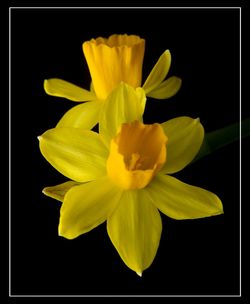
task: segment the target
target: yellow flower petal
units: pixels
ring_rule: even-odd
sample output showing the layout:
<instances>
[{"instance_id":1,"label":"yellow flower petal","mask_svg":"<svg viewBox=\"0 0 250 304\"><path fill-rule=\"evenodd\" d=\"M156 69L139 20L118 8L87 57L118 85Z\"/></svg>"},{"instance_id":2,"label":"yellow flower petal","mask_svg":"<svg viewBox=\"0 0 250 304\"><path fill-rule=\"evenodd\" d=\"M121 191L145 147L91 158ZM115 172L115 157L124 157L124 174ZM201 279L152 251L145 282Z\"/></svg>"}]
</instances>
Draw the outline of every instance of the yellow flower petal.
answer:
<instances>
[{"instance_id":1,"label":"yellow flower petal","mask_svg":"<svg viewBox=\"0 0 250 304\"><path fill-rule=\"evenodd\" d=\"M94 93L96 96L94 89L93 82L91 80L90 87L90 92Z\"/></svg>"},{"instance_id":2,"label":"yellow flower petal","mask_svg":"<svg viewBox=\"0 0 250 304\"><path fill-rule=\"evenodd\" d=\"M44 81L44 86L45 92L49 95L66 98L72 101L80 102L93 100L97 98L96 97L94 93L84 89L80 87L63 80L55 78L54 78L49 79Z\"/></svg>"},{"instance_id":3,"label":"yellow flower petal","mask_svg":"<svg viewBox=\"0 0 250 304\"><path fill-rule=\"evenodd\" d=\"M139 87L141 84L142 67L145 45L145 41L138 36L132 35L113 35L106 39L100 37L83 43L83 51L89 68L95 91L99 99L105 100L111 91L121 82L125 82L135 88Z\"/></svg>"},{"instance_id":4,"label":"yellow flower petal","mask_svg":"<svg viewBox=\"0 0 250 304\"><path fill-rule=\"evenodd\" d=\"M63 127L80 128L88 130L92 129L98 122L99 120L99 116L100 110L102 106L102 102L100 101L91 101L76 106L71 108L70 110L66 112L62 118L61 118L56 127Z\"/></svg>"},{"instance_id":5,"label":"yellow flower petal","mask_svg":"<svg viewBox=\"0 0 250 304\"><path fill-rule=\"evenodd\" d=\"M175 118L161 124L168 139L167 148L167 160L165 164L161 170L162 173L173 173L177 172L181 170L192 161L198 152L200 148L203 141L204 135L204 131L203 127L199 121L199 119L193 119L189 117L183 117Z\"/></svg>"},{"instance_id":6,"label":"yellow flower petal","mask_svg":"<svg viewBox=\"0 0 250 304\"><path fill-rule=\"evenodd\" d=\"M145 89L146 95L153 90L158 87L160 83L164 80L168 73L171 63L171 55L169 50L166 50L160 57L150 73L145 82L143 86L144 91Z\"/></svg>"},{"instance_id":7,"label":"yellow flower petal","mask_svg":"<svg viewBox=\"0 0 250 304\"><path fill-rule=\"evenodd\" d=\"M134 190L124 191L120 201L116 209L107 220L107 226L108 234L112 242L125 264L139 275L141 275L143 270L144 270L150 266L156 254L159 244L162 228L161 218L159 212L150 201L149 197L142 191Z\"/></svg>"},{"instance_id":8,"label":"yellow flower petal","mask_svg":"<svg viewBox=\"0 0 250 304\"><path fill-rule=\"evenodd\" d=\"M175 76L173 76L164 81L160 84L153 90L148 93L147 94L148 97L151 97L157 99L167 99L175 95L179 90L181 86L182 80L179 78Z\"/></svg>"},{"instance_id":9,"label":"yellow flower petal","mask_svg":"<svg viewBox=\"0 0 250 304\"><path fill-rule=\"evenodd\" d=\"M79 183L77 182L72 181L68 181L61 184L54 186L52 186L44 188L42 192L46 195L50 197L60 201L63 202L65 194L73 187L79 185Z\"/></svg>"},{"instance_id":10,"label":"yellow flower petal","mask_svg":"<svg viewBox=\"0 0 250 304\"><path fill-rule=\"evenodd\" d=\"M59 235L69 239L73 239L80 235L89 231L104 222L116 206L121 196L121 191L112 184L106 177L100 179L74 187L66 193L61 209L60 214Z\"/></svg>"},{"instance_id":11,"label":"yellow flower petal","mask_svg":"<svg viewBox=\"0 0 250 304\"><path fill-rule=\"evenodd\" d=\"M61 173L70 179L79 182L83 182L90 181L106 174L106 161L108 154L107 150L100 139L99 134L89 131L73 128L57 128L46 131L43 135L39 137L40 143L40 148L41 152L48 162Z\"/></svg>"},{"instance_id":12,"label":"yellow flower petal","mask_svg":"<svg viewBox=\"0 0 250 304\"><path fill-rule=\"evenodd\" d=\"M107 146L109 146L111 140L116 134L118 130L122 123L127 122L131 122L135 120L142 120L143 111L145 106L145 102L146 98L144 93L141 88L135 89L125 83L121 83L109 96L105 102L102 110L100 116L99 131L103 139Z\"/></svg>"},{"instance_id":13,"label":"yellow flower petal","mask_svg":"<svg viewBox=\"0 0 250 304\"><path fill-rule=\"evenodd\" d=\"M180 220L181 219L193 219L207 217L222 214L223 212L223 207L221 202L219 198L213 193L198 187L192 186L184 183L173 177L166 175L166 176L159 174L150 184L144 191L147 191L154 205L162 212L166 215L172 218Z\"/></svg>"},{"instance_id":14,"label":"yellow flower petal","mask_svg":"<svg viewBox=\"0 0 250 304\"><path fill-rule=\"evenodd\" d=\"M165 135L163 130L159 124L144 125L144 124L138 121L133 121L135 122L122 124L121 129L116 136L112 139L110 147L110 153L107 162L107 173L113 182L123 189L140 189L146 186L160 169L166 161L166 146L167 138Z\"/></svg>"}]
</instances>

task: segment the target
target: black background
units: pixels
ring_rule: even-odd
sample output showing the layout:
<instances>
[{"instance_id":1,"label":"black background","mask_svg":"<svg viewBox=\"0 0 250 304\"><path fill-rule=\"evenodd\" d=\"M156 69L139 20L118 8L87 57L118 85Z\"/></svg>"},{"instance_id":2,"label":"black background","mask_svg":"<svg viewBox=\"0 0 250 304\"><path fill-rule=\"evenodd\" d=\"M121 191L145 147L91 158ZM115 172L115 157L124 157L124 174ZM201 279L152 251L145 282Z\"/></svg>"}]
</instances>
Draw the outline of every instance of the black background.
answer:
<instances>
[{"instance_id":1,"label":"black background","mask_svg":"<svg viewBox=\"0 0 250 304\"><path fill-rule=\"evenodd\" d=\"M74 102L46 95L43 89L43 79L57 77L88 88L90 81L87 65L82 52L82 42L99 36L106 37L114 33L136 34L146 39L146 47L143 71L144 80L159 57L165 49L171 49L172 63L169 74L181 77L184 85L175 97L161 101L148 99L144 119L146 123L166 121L171 118L183 115L200 118L207 132L239 121L239 10L235 9L69 9L12 9L11 14L11 288L11 294L41 295L50 294L98 295L102 294L203 295L226 295L239 294L239 144L234 143L199 161L175 175L182 181L202 187L215 193L222 199L225 215L190 221L175 221L162 214L163 230L160 245L154 262L141 278L125 266L108 238L105 224L74 240L68 240L58 236L57 229L59 218L60 203L43 195L41 191L45 186L58 184L66 180L42 156L39 150L37 136L55 125L65 111L74 106Z\"/></svg>"}]
</instances>

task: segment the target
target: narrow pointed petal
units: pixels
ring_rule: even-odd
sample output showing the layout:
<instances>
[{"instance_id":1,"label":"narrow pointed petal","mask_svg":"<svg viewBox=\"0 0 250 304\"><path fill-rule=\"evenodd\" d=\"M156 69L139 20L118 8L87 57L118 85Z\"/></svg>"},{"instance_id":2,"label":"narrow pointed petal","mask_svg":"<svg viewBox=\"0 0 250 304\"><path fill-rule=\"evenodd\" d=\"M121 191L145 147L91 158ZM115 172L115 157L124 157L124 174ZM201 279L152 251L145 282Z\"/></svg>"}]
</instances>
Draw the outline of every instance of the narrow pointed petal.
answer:
<instances>
[{"instance_id":1,"label":"narrow pointed petal","mask_svg":"<svg viewBox=\"0 0 250 304\"><path fill-rule=\"evenodd\" d=\"M169 50L166 50L160 57L150 73L145 82L143 86L144 91L145 90L147 96L148 94L148 93L152 91L159 86L160 83L164 80L168 73L171 63L171 55Z\"/></svg>"},{"instance_id":2,"label":"narrow pointed petal","mask_svg":"<svg viewBox=\"0 0 250 304\"><path fill-rule=\"evenodd\" d=\"M79 182L88 182L106 174L106 160L108 156L108 152L97 133L80 129L72 128L56 128L46 131L43 135L39 137L41 152L48 162L61 173L70 179Z\"/></svg>"},{"instance_id":3,"label":"narrow pointed petal","mask_svg":"<svg viewBox=\"0 0 250 304\"><path fill-rule=\"evenodd\" d=\"M159 244L162 228L161 218L159 212L150 201L150 198L146 195L144 191L125 191L117 207L110 217L108 217L107 226L108 234L112 242L125 264L139 275L141 275L143 270L149 267L153 261L157 251Z\"/></svg>"},{"instance_id":4,"label":"narrow pointed petal","mask_svg":"<svg viewBox=\"0 0 250 304\"><path fill-rule=\"evenodd\" d=\"M77 182L72 181L68 181L63 183L55 186L51 186L44 188L42 192L47 196L48 196L57 200L63 202L65 195L72 187L79 185L79 183Z\"/></svg>"},{"instance_id":5,"label":"narrow pointed petal","mask_svg":"<svg viewBox=\"0 0 250 304\"><path fill-rule=\"evenodd\" d=\"M80 128L88 130L92 129L98 122L99 120L99 116L100 110L102 106L102 102L98 101L91 101L76 106L71 108L70 110L66 112L62 118L61 118L56 127L60 127Z\"/></svg>"},{"instance_id":6,"label":"narrow pointed petal","mask_svg":"<svg viewBox=\"0 0 250 304\"><path fill-rule=\"evenodd\" d=\"M219 198L213 193L198 187L192 186L182 182L175 178L167 175L163 175L159 174L150 184L146 189L146 190L151 198L153 204L162 212L166 215L172 218L180 220L183 219L194 219L218 215L223 213L223 207L221 202Z\"/></svg>"},{"instance_id":7,"label":"narrow pointed petal","mask_svg":"<svg viewBox=\"0 0 250 304\"><path fill-rule=\"evenodd\" d=\"M50 78L52 79L44 80L44 88L45 92L49 95L66 98L67 99L72 100L70 101L81 102L88 101L96 99L96 97L94 93L84 89L69 82L60 79L54 78Z\"/></svg>"},{"instance_id":8,"label":"narrow pointed petal","mask_svg":"<svg viewBox=\"0 0 250 304\"><path fill-rule=\"evenodd\" d=\"M168 139L167 148L167 160L165 164L161 169L161 173L173 173L177 172L181 170L192 161L198 152L200 148L203 141L204 135L204 131L203 127L198 119L191 119L193 118L183 116L183 117L174 118L166 122L161 124Z\"/></svg>"},{"instance_id":9,"label":"narrow pointed petal","mask_svg":"<svg viewBox=\"0 0 250 304\"><path fill-rule=\"evenodd\" d=\"M99 127L99 131L106 145L109 146L110 141L116 134L122 123L135 121L136 120L142 120L143 110L144 112L146 98L145 94L141 88L135 89L125 83L121 83L109 96L105 102L102 109L100 117Z\"/></svg>"},{"instance_id":10,"label":"narrow pointed petal","mask_svg":"<svg viewBox=\"0 0 250 304\"><path fill-rule=\"evenodd\" d=\"M119 201L121 194L121 190L113 185L108 178L104 177L97 180L74 187L66 193L60 212L59 235L69 239L73 239L80 235L89 231L104 222L114 209Z\"/></svg>"},{"instance_id":11,"label":"narrow pointed petal","mask_svg":"<svg viewBox=\"0 0 250 304\"><path fill-rule=\"evenodd\" d=\"M179 78L175 76L173 76L164 81L160 84L153 90L148 93L147 96L150 97L157 99L167 99L175 95L179 90L181 86L182 80Z\"/></svg>"}]
</instances>

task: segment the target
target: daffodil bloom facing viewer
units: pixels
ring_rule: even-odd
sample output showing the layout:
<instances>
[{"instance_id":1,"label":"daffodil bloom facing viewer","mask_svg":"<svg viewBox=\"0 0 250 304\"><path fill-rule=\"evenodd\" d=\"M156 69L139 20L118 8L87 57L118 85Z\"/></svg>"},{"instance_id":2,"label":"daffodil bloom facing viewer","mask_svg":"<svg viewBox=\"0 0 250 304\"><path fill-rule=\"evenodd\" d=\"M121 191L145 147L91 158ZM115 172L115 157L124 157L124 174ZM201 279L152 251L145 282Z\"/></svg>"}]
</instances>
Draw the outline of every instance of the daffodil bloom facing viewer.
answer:
<instances>
[{"instance_id":1,"label":"daffodil bloom facing viewer","mask_svg":"<svg viewBox=\"0 0 250 304\"><path fill-rule=\"evenodd\" d=\"M161 217L159 211L172 218L180 220L201 218L216 215L223 213L222 203L216 195L206 190L184 183L169 175L181 170L192 161L199 150L203 140L204 131L199 119L193 119L189 117L181 117L173 119L161 124L156 123L149 125L143 123L141 102L135 90L126 84L121 84L110 95L100 118L100 133L76 128L55 128L47 131L39 138L41 151L44 157L60 172L72 181L57 186L45 188L44 193L62 201L60 213L59 235L69 239L73 239L87 232L106 221L108 234L111 241L125 264L139 275L152 264L158 248L162 229Z\"/></svg>"},{"instance_id":2,"label":"daffodil bloom facing viewer","mask_svg":"<svg viewBox=\"0 0 250 304\"><path fill-rule=\"evenodd\" d=\"M55 78L49 79L44 81L44 88L47 94L59 97L63 97L76 102L88 102L74 107L67 112L58 123L57 127L78 127L86 129L90 129L99 122L99 115L104 103L110 93L122 82L124 82L135 88L141 87L142 79L142 70L145 47L145 40L135 35L119 35L115 34L107 38L100 37L83 43L83 50L90 72L92 81L91 90L89 91L80 87L63 80ZM181 79L174 76L164 80L168 74L171 62L171 54L167 49L160 57L144 83L142 88L147 96L158 99L166 99L171 97L179 91L181 84Z\"/></svg>"}]
</instances>

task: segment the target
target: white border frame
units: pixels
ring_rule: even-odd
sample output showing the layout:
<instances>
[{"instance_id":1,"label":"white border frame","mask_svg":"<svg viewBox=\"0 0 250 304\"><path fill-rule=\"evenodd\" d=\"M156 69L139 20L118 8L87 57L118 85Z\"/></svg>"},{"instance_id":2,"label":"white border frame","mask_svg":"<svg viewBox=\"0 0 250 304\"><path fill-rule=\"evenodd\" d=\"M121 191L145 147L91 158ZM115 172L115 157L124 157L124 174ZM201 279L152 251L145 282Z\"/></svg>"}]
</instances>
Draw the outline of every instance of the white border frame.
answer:
<instances>
[{"instance_id":1,"label":"white border frame","mask_svg":"<svg viewBox=\"0 0 250 304\"><path fill-rule=\"evenodd\" d=\"M61 297L70 298L81 298L90 297L99 298L118 297L116 298L125 297L131 297L136 298L140 297L161 298L169 298L173 297L182 298L204 298L208 297L213 298L242 298L242 281L241 256L242 252L241 229L242 222L241 221L241 173L242 175L241 166L241 116L242 112L241 111L241 53L241 24L242 20L241 11L241 6L237 7L164 7L158 6L160 7L9 7L9 297L14 298L23 298L27 297L36 298L63 298ZM239 210L240 214L239 223L239 234L240 238L239 247L239 275L240 291L239 295L149 295L151 294L141 295L91 295L93 294L80 295L13 295L11 293L11 155L11 87L11 9L69 9L67 10L75 9L230 9L239 10L239 23L239 70L239 93L240 101L239 112L240 135L239 144L240 158L239 162L240 168L239 176L240 190L240 201Z\"/></svg>"}]
</instances>

